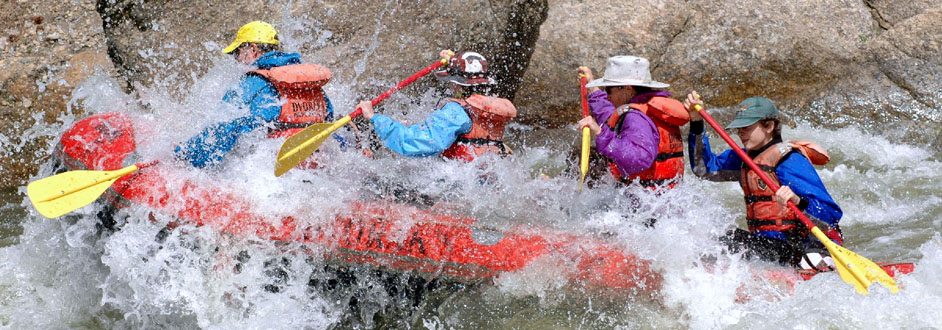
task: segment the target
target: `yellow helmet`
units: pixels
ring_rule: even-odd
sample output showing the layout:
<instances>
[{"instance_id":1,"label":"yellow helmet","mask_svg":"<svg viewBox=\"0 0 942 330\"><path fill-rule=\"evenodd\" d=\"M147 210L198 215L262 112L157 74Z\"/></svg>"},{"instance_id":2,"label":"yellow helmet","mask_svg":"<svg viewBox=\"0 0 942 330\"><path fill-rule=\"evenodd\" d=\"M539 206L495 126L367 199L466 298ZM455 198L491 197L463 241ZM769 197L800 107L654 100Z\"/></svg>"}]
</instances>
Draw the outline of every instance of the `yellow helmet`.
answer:
<instances>
[{"instance_id":1,"label":"yellow helmet","mask_svg":"<svg viewBox=\"0 0 942 330\"><path fill-rule=\"evenodd\" d=\"M235 40L227 47L222 51L225 55L231 53L244 43L261 43L278 45L279 41L277 35L277 31L268 23L260 21L253 21L242 26L238 31Z\"/></svg>"}]
</instances>

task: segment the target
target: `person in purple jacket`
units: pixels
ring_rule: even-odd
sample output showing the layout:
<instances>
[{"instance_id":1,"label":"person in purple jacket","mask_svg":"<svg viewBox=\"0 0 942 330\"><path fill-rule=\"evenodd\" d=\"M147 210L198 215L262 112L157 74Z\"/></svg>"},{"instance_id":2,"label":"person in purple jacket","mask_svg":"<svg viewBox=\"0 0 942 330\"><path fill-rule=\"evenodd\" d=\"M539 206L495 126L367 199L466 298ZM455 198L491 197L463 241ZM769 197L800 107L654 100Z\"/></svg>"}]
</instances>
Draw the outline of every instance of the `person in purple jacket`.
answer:
<instances>
[{"instance_id":1,"label":"person in purple jacket","mask_svg":"<svg viewBox=\"0 0 942 330\"><path fill-rule=\"evenodd\" d=\"M617 179L626 183L637 182L644 186L654 188L659 186L676 184L683 172L683 145L678 126L686 123L688 116L681 102L669 98L671 93L654 89L670 86L651 79L648 60L633 56L616 56L608 59L604 76L600 79L595 79L590 68L582 66L577 70L590 81L586 86L589 92L588 99L591 115L577 122L578 128L589 127L592 134L597 136L595 145L598 153L608 159ZM672 120L668 114L680 117L678 122L668 124L663 119Z\"/></svg>"}]
</instances>

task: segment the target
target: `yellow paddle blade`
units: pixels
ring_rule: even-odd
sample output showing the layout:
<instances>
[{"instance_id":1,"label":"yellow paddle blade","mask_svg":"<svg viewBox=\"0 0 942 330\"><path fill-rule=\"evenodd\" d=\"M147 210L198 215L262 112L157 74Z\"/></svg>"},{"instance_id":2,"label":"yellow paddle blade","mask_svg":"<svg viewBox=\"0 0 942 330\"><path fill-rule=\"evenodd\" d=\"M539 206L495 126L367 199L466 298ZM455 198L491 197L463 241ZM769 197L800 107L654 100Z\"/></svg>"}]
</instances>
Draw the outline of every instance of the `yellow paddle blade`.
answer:
<instances>
[{"instance_id":1,"label":"yellow paddle blade","mask_svg":"<svg viewBox=\"0 0 942 330\"><path fill-rule=\"evenodd\" d=\"M590 130L588 127L584 127L582 131L582 144L580 166L581 176L580 180L579 191L582 189L588 169L589 162L590 140Z\"/></svg>"},{"instance_id":2,"label":"yellow paddle blade","mask_svg":"<svg viewBox=\"0 0 942 330\"><path fill-rule=\"evenodd\" d=\"M281 147L277 156L275 167L275 176L280 176L296 166L313 154L316 149L335 131L351 121L351 116L345 116L336 122L316 124L310 126L288 138Z\"/></svg>"},{"instance_id":3,"label":"yellow paddle blade","mask_svg":"<svg viewBox=\"0 0 942 330\"><path fill-rule=\"evenodd\" d=\"M877 282L890 289L893 294L899 291L894 279L885 272L882 268L872 261L840 246L831 241L818 227L813 227L811 231L825 245L834 261L840 276L844 281L853 284L858 293L867 295L870 284Z\"/></svg>"},{"instance_id":4,"label":"yellow paddle blade","mask_svg":"<svg viewBox=\"0 0 942 330\"><path fill-rule=\"evenodd\" d=\"M86 170L72 171L31 182L27 187L27 193L31 202L40 214L48 218L55 218L85 206L97 200L117 179L138 169L135 164L118 170L108 171L92 171Z\"/></svg>"}]
</instances>

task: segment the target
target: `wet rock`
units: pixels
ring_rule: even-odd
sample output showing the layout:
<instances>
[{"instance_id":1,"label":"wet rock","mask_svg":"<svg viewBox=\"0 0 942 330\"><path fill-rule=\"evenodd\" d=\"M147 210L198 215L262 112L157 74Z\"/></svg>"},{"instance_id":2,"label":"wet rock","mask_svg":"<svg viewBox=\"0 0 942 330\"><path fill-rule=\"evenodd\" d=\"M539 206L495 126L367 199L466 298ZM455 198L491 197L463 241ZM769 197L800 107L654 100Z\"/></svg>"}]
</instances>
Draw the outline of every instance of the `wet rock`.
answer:
<instances>
[{"instance_id":1,"label":"wet rock","mask_svg":"<svg viewBox=\"0 0 942 330\"><path fill-rule=\"evenodd\" d=\"M916 103L907 108L895 107L897 104L887 104L891 110L904 110L905 114L903 118L912 120L914 124L904 136L907 140L922 142L935 136L935 141L929 140L941 151L942 146L938 137L942 135L942 110L942 73L942 6L898 22L894 26L868 45L873 59L882 73ZM882 107L873 111L885 111L888 107Z\"/></svg>"},{"instance_id":2,"label":"wet rock","mask_svg":"<svg viewBox=\"0 0 942 330\"><path fill-rule=\"evenodd\" d=\"M534 90L533 100L539 102L534 108L568 109L576 114L578 89L574 69L579 65L589 65L601 77L606 57L614 55L639 55L651 59L654 79L672 84L670 90L679 95L695 88L713 105L728 106L752 95L762 94L775 98L815 89L814 85L838 76L847 69L843 66L833 67L833 63L852 63L859 56L852 51L862 45L859 35L871 32L869 12L863 5L850 6L842 1L830 1L801 3L770 1L705 1L694 4L678 1L650 1L635 1L631 5L617 6L602 2L556 1L552 3L550 17L544 25L526 81L538 81L533 88L525 84L524 90ZM566 98L551 98L541 102L540 94L571 96Z\"/></svg>"},{"instance_id":3,"label":"wet rock","mask_svg":"<svg viewBox=\"0 0 942 330\"><path fill-rule=\"evenodd\" d=\"M183 2L159 0L100 1L98 9L103 15L106 33L109 37L109 52L120 72L132 83L139 82L146 86L156 85L183 91L187 82L173 81L173 73L192 71L201 73L213 59L224 57L220 52L233 38L236 30L243 24L253 20L266 20L278 28L283 48L288 51L299 51L306 59L326 66L332 70L334 80L349 84L361 98L371 97L434 61L440 49L475 49L487 55L500 80L507 82L501 93L511 97L525 68L540 24L545 17L547 5L545 1L519 0L491 1L414 1L392 2L364 1L326 1L315 7L304 1L287 4L264 1L248 1L236 6L219 6L216 1L203 0ZM432 85L434 81L424 80L421 84ZM281 17L283 12L291 13L288 18ZM300 40L317 40L301 44Z\"/></svg>"},{"instance_id":4,"label":"wet rock","mask_svg":"<svg viewBox=\"0 0 942 330\"><path fill-rule=\"evenodd\" d=\"M639 55L651 59L654 79L670 83L670 91L680 98L692 89L698 90L711 107L729 107L750 96L761 95L772 98L791 119L828 127L856 125L879 130L897 124L912 128L901 133L892 129L885 131L903 140L920 144L932 143L934 135L918 137L928 131L936 133L942 120L931 109L939 104L939 62L938 29L942 22L935 14L938 3L919 1L902 4L879 1L830 0L816 1L777 1L767 0L686 2L649 0L615 4L610 2L557 0L550 2L550 10L516 101L524 119L554 125L574 123L579 118L578 85L575 67L589 65L601 76L606 58L613 55ZM884 28L874 20L873 12L885 13Z\"/></svg>"},{"instance_id":5,"label":"wet rock","mask_svg":"<svg viewBox=\"0 0 942 330\"><path fill-rule=\"evenodd\" d=\"M652 0L634 1L630 4L599 1L582 1L556 0L550 2L549 16L540 29L540 38L536 43L532 60L517 95L515 103L521 112L521 120L556 125L576 121L581 115L581 108L578 102L580 93L576 67L583 65L591 67L601 77L607 57L617 54L633 54L651 59L655 68L659 64L658 60L676 34L684 28L693 12L684 8L685 3L681 1L664 1Z\"/></svg>"},{"instance_id":6,"label":"wet rock","mask_svg":"<svg viewBox=\"0 0 942 330\"><path fill-rule=\"evenodd\" d=\"M942 22L942 7L910 18L900 22L869 45L874 59L883 73L897 85L909 92L914 99L929 108L939 109L942 104L942 52Z\"/></svg>"},{"instance_id":7,"label":"wet rock","mask_svg":"<svg viewBox=\"0 0 942 330\"><path fill-rule=\"evenodd\" d=\"M798 1L747 0L729 1L634 0L629 2L591 0L339 1L279 1L247 0L233 6L209 0L76 0L65 6L55 1L0 1L0 98L0 134L9 139L0 155L4 184L19 184L45 155L45 137L23 135L35 123L34 114L44 122L54 121L64 109L73 87L98 70L119 76L126 86L157 86L183 94L192 79L178 79L201 74L224 55L219 53L242 24L252 20L267 20L279 27L285 50L301 52L306 60L326 65L334 72L334 81L349 87L356 98L370 98L435 60L439 49L475 49L487 55L501 85L499 93L515 100L524 122L558 126L573 123L579 117L578 84L574 68L587 64L601 76L607 56L630 53L651 59L654 78L672 84L670 90L679 98L691 89L699 89L711 107L730 107L750 95L770 96L790 118L828 127L858 126L908 142L934 145L942 151L942 92L942 4L936 1L842 0ZM403 93L438 85L432 78ZM729 114L717 111L720 121Z\"/></svg>"},{"instance_id":8,"label":"wet rock","mask_svg":"<svg viewBox=\"0 0 942 330\"><path fill-rule=\"evenodd\" d=\"M879 25L884 30L891 28L898 22L923 13L928 10L942 8L942 3L934 0L917 0L903 1L881 0L864 0L865 5L869 7L872 13L873 18Z\"/></svg>"},{"instance_id":9,"label":"wet rock","mask_svg":"<svg viewBox=\"0 0 942 330\"><path fill-rule=\"evenodd\" d=\"M48 155L47 140L53 137L27 131L37 123L52 123L66 108L66 103L71 95L72 87L62 85L59 81L66 81L72 86L92 73L69 68L81 67L80 63L96 63L106 71L111 67L110 60L100 57L93 61L87 60L90 56L81 54L86 51L105 54L105 38L100 32L101 19L94 9L94 0L78 0L69 5L45 1L1 1L0 8L0 60L3 68L0 72L0 113L3 119L0 123L0 135L8 139L0 150L0 167L4 174L0 179L0 186L19 186L38 168L38 164Z\"/></svg>"},{"instance_id":10,"label":"wet rock","mask_svg":"<svg viewBox=\"0 0 942 330\"><path fill-rule=\"evenodd\" d=\"M62 75L68 85L73 87L86 78L99 71L113 70L112 63L105 50L101 48L95 49L90 48L82 51L70 58L65 66L65 71Z\"/></svg>"}]
</instances>

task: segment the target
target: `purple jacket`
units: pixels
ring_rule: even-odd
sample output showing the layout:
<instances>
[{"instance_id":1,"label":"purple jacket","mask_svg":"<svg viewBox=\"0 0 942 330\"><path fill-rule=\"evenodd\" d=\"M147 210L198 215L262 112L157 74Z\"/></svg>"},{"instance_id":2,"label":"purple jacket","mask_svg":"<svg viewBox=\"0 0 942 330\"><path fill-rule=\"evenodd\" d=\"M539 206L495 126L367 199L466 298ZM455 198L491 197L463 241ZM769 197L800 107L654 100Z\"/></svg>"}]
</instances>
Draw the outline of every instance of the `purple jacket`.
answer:
<instances>
[{"instance_id":1,"label":"purple jacket","mask_svg":"<svg viewBox=\"0 0 942 330\"><path fill-rule=\"evenodd\" d=\"M607 95L603 90L592 92L588 97L588 102L591 114L601 127L601 133L596 139L596 148L599 153L613 161L617 166L622 175L626 177L644 170L652 165L657 155L660 136L654 123L649 117L639 111L631 111L626 114L620 132L615 132L605 124L608 119L615 111L615 106L607 99ZM664 92L655 92L639 95L632 99L632 103L639 102L643 103L651 97Z\"/></svg>"}]
</instances>

